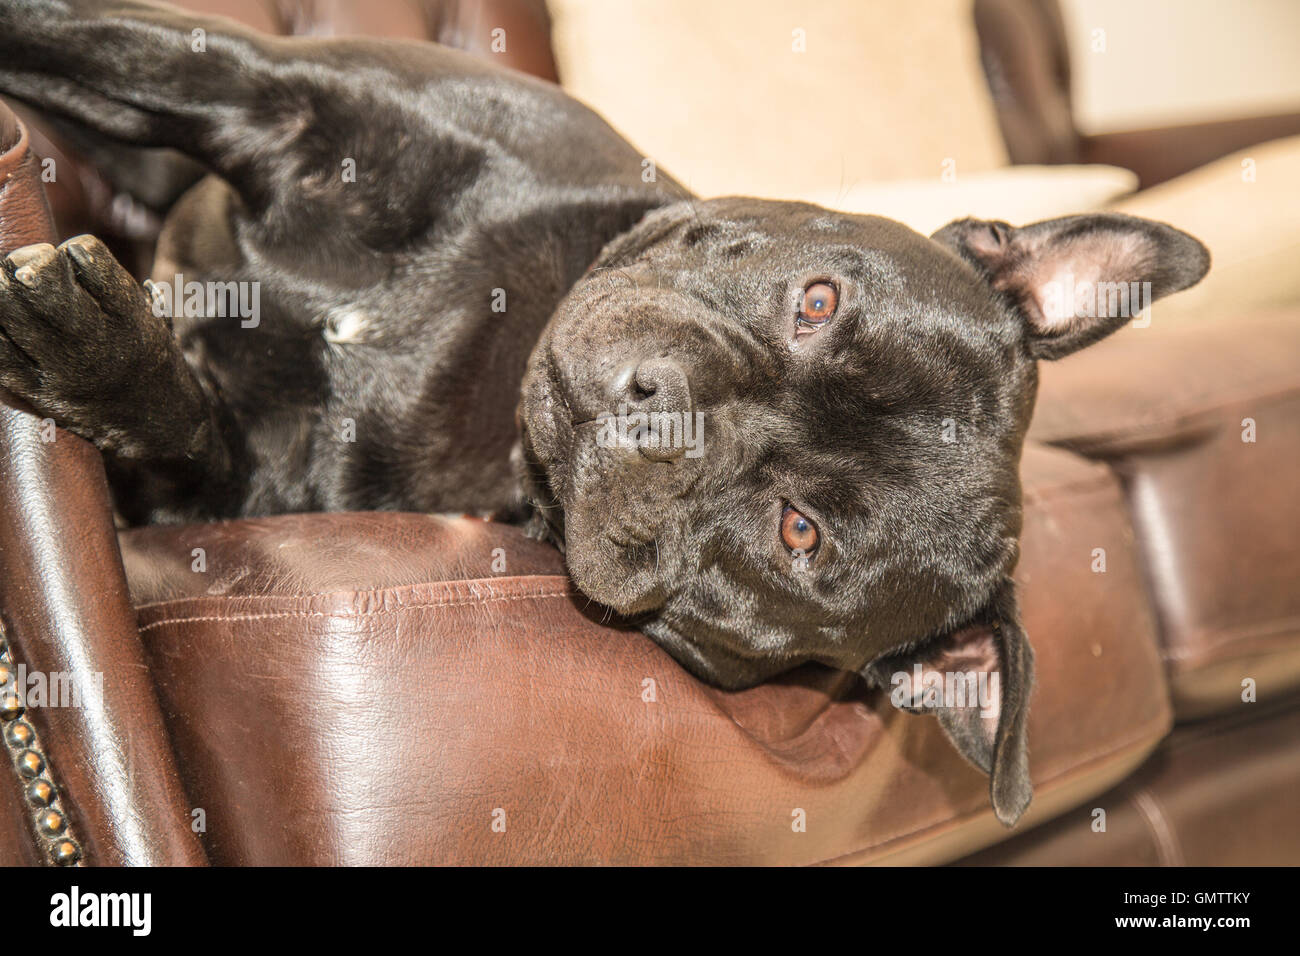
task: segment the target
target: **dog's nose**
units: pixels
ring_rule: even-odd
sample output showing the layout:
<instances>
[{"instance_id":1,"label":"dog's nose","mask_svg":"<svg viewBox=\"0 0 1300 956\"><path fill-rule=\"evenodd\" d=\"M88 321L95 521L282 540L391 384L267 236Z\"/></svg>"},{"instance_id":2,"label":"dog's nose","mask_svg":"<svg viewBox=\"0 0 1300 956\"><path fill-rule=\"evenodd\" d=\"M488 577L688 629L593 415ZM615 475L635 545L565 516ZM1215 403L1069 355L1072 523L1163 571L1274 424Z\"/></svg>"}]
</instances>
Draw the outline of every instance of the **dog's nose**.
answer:
<instances>
[{"instance_id":1,"label":"dog's nose","mask_svg":"<svg viewBox=\"0 0 1300 956\"><path fill-rule=\"evenodd\" d=\"M632 383L635 400L647 406L648 410L689 412L691 403L689 381L686 371L675 361L665 356L642 361L636 368Z\"/></svg>"},{"instance_id":2,"label":"dog's nose","mask_svg":"<svg viewBox=\"0 0 1300 956\"><path fill-rule=\"evenodd\" d=\"M611 398L616 406L621 406L629 413L643 413L652 416L648 432L638 444L643 455L654 460L668 461L681 457L686 450L682 440L683 421L692 411L689 378L685 369L671 358L657 357L622 366L611 381Z\"/></svg>"}]
</instances>

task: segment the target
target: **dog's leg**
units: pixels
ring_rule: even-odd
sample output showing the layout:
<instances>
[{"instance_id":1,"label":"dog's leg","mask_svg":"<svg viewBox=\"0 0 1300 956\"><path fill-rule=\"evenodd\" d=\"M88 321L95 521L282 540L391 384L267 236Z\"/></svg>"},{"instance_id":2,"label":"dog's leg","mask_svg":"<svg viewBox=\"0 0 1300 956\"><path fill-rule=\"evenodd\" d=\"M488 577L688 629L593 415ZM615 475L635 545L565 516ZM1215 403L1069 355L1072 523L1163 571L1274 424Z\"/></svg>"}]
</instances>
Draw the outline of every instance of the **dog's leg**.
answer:
<instances>
[{"instance_id":1,"label":"dog's leg","mask_svg":"<svg viewBox=\"0 0 1300 956\"><path fill-rule=\"evenodd\" d=\"M300 244L304 230L319 228L318 243L379 251L402 248L408 237L430 225L430 171L449 188L473 172L481 156L472 138L438 118L443 104L430 100L456 93L432 93L441 77L463 71L466 62L431 44L384 44L358 39L321 41L267 37L223 19L197 17L172 8L125 0L107 5L99 0L6 0L0 4L0 91L107 136L132 145L177 148L229 182L241 196L247 221L256 225L259 245Z\"/></svg>"},{"instance_id":2,"label":"dog's leg","mask_svg":"<svg viewBox=\"0 0 1300 956\"><path fill-rule=\"evenodd\" d=\"M55 247L46 243L19 248L0 262L0 385L31 404L39 414L96 444L116 472L146 469L158 502L135 501L133 505L147 510L161 501L187 499L206 503L174 517L220 515L238 507L240 474L220 407L195 376L184 359L167 319L155 315L144 291L96 238L81 236Z\"/></svg>"}]
</instances>

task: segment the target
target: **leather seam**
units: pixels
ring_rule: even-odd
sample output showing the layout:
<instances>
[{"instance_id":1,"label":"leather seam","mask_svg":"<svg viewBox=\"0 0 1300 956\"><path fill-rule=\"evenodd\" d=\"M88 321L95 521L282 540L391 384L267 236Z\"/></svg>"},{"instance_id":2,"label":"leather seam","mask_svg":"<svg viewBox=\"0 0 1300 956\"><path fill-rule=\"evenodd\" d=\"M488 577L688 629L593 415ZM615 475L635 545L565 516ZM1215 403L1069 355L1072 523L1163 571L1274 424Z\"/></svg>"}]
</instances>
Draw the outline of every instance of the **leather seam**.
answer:
<instances>
[{"instance_id":1,"label":"leather seam","mask_svg":"<svg viewBox=\"0 0 1300 956\"><path fill-rule=\"evenodd\" d=\"M310 600L335 597L343 595L378 595L427 587L483 587L498 588L505 582L553 579L569 580L562 574L537 574L533 575L508 575L480 578L428 581L394 585L379 588L345 589L268 594L214 594L190 595L149 602L135 606L136 614L161 607L201 601L283 601Z\"/></svg>"},{"instance_id":2,"label":"leather seam","mask_svg":"<svg viewBox=\"0 0 1300 956\"><path fill-rule=\"evenodd\" d=\"M1190 409L1171 404L1167 412L1157 413L1138 424L1087 432L1065 431L1061 434L1031 435L1031 439L1054 448L1074 451L1087 457L1122 457L1130 453L1127 449L1111 447L1135 439L1143 441L1154 433L1165 438L1193 437L1207 426L1220 424L1204 420L1218 413L1253 402L1273 403L1300 393L1300 381L1287 379L1271 385L1261 393L1257 386L1240 388L1229 397L1194 403ZM1079 452L1073 445L1088 447L1088 453ZM1134 454L1142 455L1140 447Z\"/></svg>"},{"instance_id":3,"label":"leather seam","mask_svg":"<svg viewBox=\"0 0 1300 956\"><path fill-rule=\"evenodd\" d=\"M344 609L312 611L288 611L253 614L211 615L167 618L139 627L140 633L169 624L253 620L283 618L324 617L351 618L361 619L428 609L480 605L492 603L527 600L570 597L573 593L571 589L563 591L489 597L468 597L435 602L427 602L369 611L360 611Z\"/></svg>"},{"instance_id":4,"label":"leather seam","mask_svg":"<svg viewBox=\"0 0 1300 956\"><path fill-rule=\"evenodd\" d=\"M1130 801L1138 814L1143 820L1151 834L1160 864L1167 867L1176 867L1185 865L1177 832L1159 800L1147 787L1141 787L1132 794Z\"/></svg>"},{"instance_id":5,"label":"leather seam","mask_svg":"<svg viewBox=\"0 0 1300 956\"><path fill-rule=\"evenodd\" d=\"M1225 658L1217 656L1213 653L1238 642L1262 639L1266 641L1265 652L1269 649L1267 642L1281 640L1288 645L1300 626L1300 617L1293 616L1274 619L1267 623L1247 628L1240 628L1218 631L1215 640L1189 647L1170 648L1164 652L1164 660L1181 663L1199 658L1208 658L1208 662L1214 663L1223 660L1231 660L1233 655L1229 655ZM1247 652L1244 656L1250 656L1251 652Z\"/></svg>"},{"instance_id":6,"label":"leather seam","mask_svg":"<svg viewBox=\"0 0 1300 956\"><path fill-rule=\"evenodd\" d=\"M1028 506L1041 504L1046 505L1065 499L1072 501L1082 498L1105 495L1109 497L1121 497L1122 493L1112 471L1104 466L1098 466L1105 470L1094 477L1067 480L1059 483L1047 485L1037 489L1026 490L1024 494L1024 504Z\"/></svg>"}]
</instances>

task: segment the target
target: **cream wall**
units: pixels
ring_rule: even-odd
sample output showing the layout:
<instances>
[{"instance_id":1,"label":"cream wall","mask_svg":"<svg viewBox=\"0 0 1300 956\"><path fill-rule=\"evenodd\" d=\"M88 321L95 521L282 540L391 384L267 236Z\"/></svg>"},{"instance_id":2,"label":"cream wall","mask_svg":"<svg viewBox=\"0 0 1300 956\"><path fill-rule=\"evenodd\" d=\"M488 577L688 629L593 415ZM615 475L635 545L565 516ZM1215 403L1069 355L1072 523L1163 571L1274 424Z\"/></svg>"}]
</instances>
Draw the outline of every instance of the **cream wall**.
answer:
<instances>
[{"instance_id":1,"label":"cream wall","mask_svg":"<svg viewBox=\"0 0 1300 956\"><path fill-rule=\"evenodd\" d=\"M1300 0L1062 0L1073 68L1076 122L1087 133L1210 120L1300 109ZM1105 52L1094 51L1095 30L1104 30Z\"/></svg>"}]
</instances>

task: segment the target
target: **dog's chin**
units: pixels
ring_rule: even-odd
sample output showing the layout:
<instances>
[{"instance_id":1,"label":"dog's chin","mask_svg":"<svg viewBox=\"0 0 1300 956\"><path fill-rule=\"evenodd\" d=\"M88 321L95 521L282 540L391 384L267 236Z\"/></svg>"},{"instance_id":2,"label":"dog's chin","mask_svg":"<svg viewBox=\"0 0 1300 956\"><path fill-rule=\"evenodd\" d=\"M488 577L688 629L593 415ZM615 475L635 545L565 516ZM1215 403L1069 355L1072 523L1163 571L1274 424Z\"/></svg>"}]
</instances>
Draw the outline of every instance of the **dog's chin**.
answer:
<instances>
[{"instance_id":1,"label":"dog's chin","mask_svg":"<svg viewBox=\"0 0 1300 956\"><path fill-rule=\"evenodd\" d=\"M570 513L566 516L565 531L566 542L565 553L567 567L575 584L587 597L625 617L632 617L656 611L663 606L665 594L657 577L652 555L648 565L629 562L626 548L612 541L599 527L589 534L583 515Z\"/></svg>"},{"instance_id":2,"label":"dog's chin","mask_svg":"<svg viewBox=\"0 0 1300 956\"><path fill-rule=\"evenodd\" d=\"M521 451L519 477L524 493L534 510L533 536L548 539L564 553L568 570L576 586L585 596L622 616L631 617L653 611L663 605L664 596L655 572L658 563L654 543L616 542L610 535L616 523L593 489L582 491L581 475L575 475L577 430L569 417L569 407L557 385L545 380L526 382L520 413ZM637 555L638 548L650 550L647 554Z\"/></svg>"}]
</instances>

